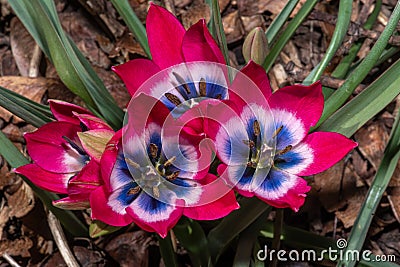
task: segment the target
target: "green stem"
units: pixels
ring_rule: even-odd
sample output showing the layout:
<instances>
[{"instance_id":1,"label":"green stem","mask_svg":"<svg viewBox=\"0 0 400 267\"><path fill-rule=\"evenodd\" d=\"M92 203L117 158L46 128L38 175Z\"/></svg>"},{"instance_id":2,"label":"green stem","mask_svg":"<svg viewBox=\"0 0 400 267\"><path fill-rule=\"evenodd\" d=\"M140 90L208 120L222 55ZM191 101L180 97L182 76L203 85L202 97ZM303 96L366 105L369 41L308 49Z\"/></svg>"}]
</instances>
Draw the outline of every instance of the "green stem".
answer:
<instances>
[{"instance_id":1,"label":"green stem","mask_svg":"<svg viewBox=\"0 0 400 267\"><path fill-rule=\"evenodd\" d=\"M342 42L347 33L350 22L352 10L352 0L341 0L339 6L339 10L337 22L331 41L327 50L321 62L317 66L303 82L303 84L309 85L319 80L323 72L331 61Z\"/></svg>"},{"instance_id":2,"label":"green stem","mask_svg":"<svg viewBox=\"0 0 400 267\"><path fill-rule=\"evenodd\" d=\"M269 44L275 43L274 42L278 33L288 19L290 15L296 6L298 4L299 0L289 0L289 1L282 10L276 17L268 28L265 33Z\"/></svg>"},{"instance_id":3,"label":"green stem","mask_svg":"<svg viewBox=\"0 0 400 267\"><path fill-rule=\"evenodd\" d=\"M390 139L385 150L384 156L369 190L365 200L354 224L348 240L347 246L344 252L349 251L361 250L366 238L369 228L378 205L391 179L400 158L400 126L399 122L400 116L400 110L394 124ZM347 260L338 261L338 266L353 267L356 262Z\"/></svg>"},{"instance_id":4,"label":"green stem","mask_svg":"<svg viewBox=\"0 0 400 267\"><path fill-rule=\"evenodd\" d=\"M128 0L111 0L111 2L123 19L128 27L132 32L134 36L141 46L150 60L152 58L149 47L145 28L129 4Z\"/></svg>"},{"instance_id":5,"label":"green stem","mask_svg":"<svg viewBox=\"0 0 400 267\"><path fill-rule=\"evenodd\" d=\"M268 72L271 67L282 50L283 48L290 39L300 25L312 10L318 1L319 0L307 0L294 18L290 22L287 27L281 35L281 36L272 48L264 61L263 65L264 69Z\"/></svg>"},{"instance_id":6,"label":"green stem","mask_svg":"<svg viewBox=\"0 0 400 267\"><path fill-rule=\"evenodd\" d=\"M229 67L230 63L227 44L226 38L223 27L222 20L220 12L219 4L218 0L212 0L211 4L211 16L213 19L215 32L214 30L215 36L219 45L222 50L226 63Z\"/></svg>"},{"instance_id":7,"label":"green stem","mask_svg":"<svg viewBox=\"0 0 400 267\"><path fill-rule=\"evenodd\" d=\"M330 116L343 105L346 101L351 95L355 89L362 81L366 77L369 72L374 66L376 61L377 61L384 50L391 36L396 28L398 22L400 18L400 0L396 5L387 25L379 38L371 50L365 58L361 63L352 73L340 88L333 93L326 102L324 110L322 115L318 123L315 127L317 127L321 124Z\"/></svg>"}]
</instances>

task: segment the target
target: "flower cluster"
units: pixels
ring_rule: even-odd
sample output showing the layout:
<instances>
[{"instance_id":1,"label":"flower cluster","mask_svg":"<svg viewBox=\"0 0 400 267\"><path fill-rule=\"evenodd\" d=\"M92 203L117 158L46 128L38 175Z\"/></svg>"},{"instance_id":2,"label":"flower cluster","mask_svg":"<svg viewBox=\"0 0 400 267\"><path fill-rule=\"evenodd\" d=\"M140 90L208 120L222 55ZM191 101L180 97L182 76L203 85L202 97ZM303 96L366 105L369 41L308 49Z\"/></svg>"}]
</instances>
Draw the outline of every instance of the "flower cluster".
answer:
<instances>
[{"instance_id":1,"label":"flower cluster","mask_svg":"<svg viewBox=\"0 0 400 267\"><path fill-rule=\"evenodd\" d=\"M34 163L17 168L16 172L24 175L41 188L68 196L53 203L57 206L68 209L82 209L90 207L92 218L116 226L124 226L133 223L148 231L156 232L164 238L183 215L196 220L214 220L225 216L239 207L235 194L247 197L257 197L272 206L280 208L288 207L296 211L301 207L310 188L302 177L312 175L325 170L337 162L356 146L355 142L337 133L327 132L316 132L309 134L310 128L316 124L322 114L324 102L320 83L304 86L296 85L282 88L272 93L266 73L262 67L251 61L239 71L234 72L228 67L220 50L202 20L185 30L178 20L166 10L151 4L147 17L146 28L152 59L136 59L112 68L124 82L132 97L127 109L124 127L115 132L104 122L86 110L74 105L51 100L50 107L57 121L46 124L33 133L26 134L27 149Z\"/></svg>"}]
</instances>

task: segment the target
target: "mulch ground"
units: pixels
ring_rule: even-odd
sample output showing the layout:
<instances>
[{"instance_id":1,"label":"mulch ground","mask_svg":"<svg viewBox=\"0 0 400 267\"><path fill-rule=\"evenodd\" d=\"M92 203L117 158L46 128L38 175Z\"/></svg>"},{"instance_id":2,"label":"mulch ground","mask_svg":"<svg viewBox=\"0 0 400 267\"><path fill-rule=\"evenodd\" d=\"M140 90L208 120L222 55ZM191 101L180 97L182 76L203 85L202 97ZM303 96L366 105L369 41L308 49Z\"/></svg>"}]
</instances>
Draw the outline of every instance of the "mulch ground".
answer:
<instances>
[{"instance_id":1,"label":"mulch ground","mask_svg":"<svg viewBox=\"0 0 400 267\"><path fill-rule=\"evenodd\" d=\"M347 238L382 157L396 113L400 106L400 98L397 99L360 129L353 137L360 145L349 156L327 171L313 177L311 184L313 188L300 212L295 214L289 210L285 211L285 223L328 237ZM110 67L145 55L109 1L74 1L56 0L57 7L63 26L93 66L121 107L129 103L129 96L123 84ZM8 164L0 156L0 255L7 253L23 266L60 266L64 264L45 221L46 214L40 202L21 178L10 172ZM38 50L34 41L5 1L1 0L0 8L0 86L13 90L37 102L45 103L49 99L60 99L82 105L80 100L66 89L60 81L54 68ZM318 3L314 10L298 29L282 52L269 74L273 89L302 81L323 57L333 33L338 9L338 1L325 0ZM82 266L163 266L155 237L133 226L124 228L110 235L95 239L82 238L69 240L75 254ZM223 21L229 47L231 64L239 69L245 63L241 51L244 38L251 29L258 26L266 29L287 2L278 0L220 0ZM379 206L370 229L365 247L376 254L396 255L399 264L400 262L400 166L399 165ZM341 48L322 77L323 85L337 89L344 81L331 78L331 73L355 41L365 39L364 43L358 55L358 59L363 59L386 24L396 1L384 0L381 12L372 30L366 33L359 30L373 10L374 0L354 0L353 5L352 24ZM186 28L203 18L209 19L209 10L202 0L167 0L160 3L175 13ZM26 154L23 133L32 131L36 128L0 108L0 129ZM382 73L399 57L400 53L373 69L355 93L360 92ZM148 2L143 0L129 0L141 20L145 20ZM190 266L189 258L184 249L178 247L179 260L183 266ZM85 220L89 222L89 211L78 214ZM0 267L10 266L6 260L0 257ZM300 266L313 266L303 262ZM275 218L273 212L269 219ZM399 45L393 40L393 46Z\"/></svg>"}]
</instances>

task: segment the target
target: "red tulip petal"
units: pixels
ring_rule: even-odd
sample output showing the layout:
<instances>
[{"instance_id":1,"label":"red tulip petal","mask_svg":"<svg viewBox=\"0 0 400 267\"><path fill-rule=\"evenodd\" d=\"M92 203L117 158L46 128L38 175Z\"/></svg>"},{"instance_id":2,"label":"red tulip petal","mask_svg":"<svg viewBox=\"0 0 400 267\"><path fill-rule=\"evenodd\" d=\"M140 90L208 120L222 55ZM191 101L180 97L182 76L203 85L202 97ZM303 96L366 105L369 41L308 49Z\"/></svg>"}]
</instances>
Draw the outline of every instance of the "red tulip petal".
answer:
<instances>
[{"instance_id":1,"label":"red tulip petal","mask_svg":"<svg viewBox=\"0 0 400 267\"><path fill-rule=\"evenodd\" d=\"M148 13L146 21L146 29L148 37L149 46L153 60L161 69L184 62L183 56L181 51L183 38L185 33L185 29L173 14L172 14L165 9L157 5L151 4Z\"/></svg>"},{"instance_id":2,"label":"red tulip petal","mask_svg":"<svg viewBox=\"0 0 400 267\"><path fill-rule=\"evenodd\" d=\"M160 67L153 62L147 59L136 59L127 62L123 64L117 66L113 66L112 69L122 80L124 82L127 89L129 93L133 96L144 82L154 75L160 71Z\"/></svg>"},{"instance_id":3,"label":"red tulip petal","mask_svg":"<svg viewBox=\"0 0 400 267\"><path fill-rule=\"evenodd\" d=\"M15 171L17 173L25 176L36 185L41 188L53 192L63 194L67 194L67 184L69 180L74 174L72 173L58 173L50 172L46 171L35 164L28 164L17 168Z\"/></svg>"},{"instance_id":4,"label":"red tulip petal","mask_svg":"<svg viewBox=\"0 0 400 267\"><path fill-rule=\"evenodd\" d=\"M316 132L307 136L303 141L303 142L309 146L312 151L314 160L305 170L301 171L298 175L303 176L313 175L320 172L324 171L334 165L344 157L354 148L359 144L338 133L330 132Z\"/></svg>"},{"instance_id":5,"label":"red tulip petal","mask_svg":"<svg viewBox=\"0 0 400 267\"><path fill-rule=\"evenodd\" d=\"M42 168L48 171L60 173L67 173L80 171L85 163L85 156L80 154L67 143L63 136L67 137L78 144L77 133L81 131L80 126L67 122L52 122L42 126L34 132L25 134L25 138L27 143L27 150L33 161Z\"/></svg>"},{"instance_id":6,"label":"red tulip petal","mask_svg":"<svg viewBox=\"0 0 400 267\"><path fill-rule=\"evenodd\" d=\"M98 188L91 193L90 198L91 214L91 218L95 220L99 220L107 224L114 226L125 226L133 222L132 218L127 214L122 215L113 211L111 207L107 204L108 202L108 194L106 193L106 189L104 186Z\"/></svg>"},{"instance_id":7,"label":"red tulip petal","mask_svg":"<svg viewBox=\"0 0 400 267\"><path fill-rule=\"evenodd\" d=\"M269 102L271 109L285 110L291 113L303 122L306 132L308 132L309 128L317 123L322 113L324 104L324 100L322 92L322 87L320 82L317 82L309 86L298 85L288 86L280 89L271 95Z\"/></svg>"},{"instance_id":8,"label":"red tulip petal","mask_svg":"<svg viewBox=\"0 0 400 267\"><path fill-rule=\"evenodd\" d=\"M199 61L208 61L226 64L224 57L219 47L209 32L206 23L204 19L201 19L200 21L190 27L186 33L183 39L182 46L182 51L184 55L186 62Z\"/></svg>"},{"instance_id":9,"label":"red tulip petal","mask_svg":"<svg viewBox=\"0 0 400 267\"><path fill-rule=\"evenodd\" d=\"M53 99L48 101L50 106L51 111L56 119L59 121L69 122L75 124L79 125L80 121L79 120L74 114L74 113L81 114L88 114L93 115L91 112L86 109L76 105L66 102L58 100L53 100Z\"/></svg>"}]
</instances>

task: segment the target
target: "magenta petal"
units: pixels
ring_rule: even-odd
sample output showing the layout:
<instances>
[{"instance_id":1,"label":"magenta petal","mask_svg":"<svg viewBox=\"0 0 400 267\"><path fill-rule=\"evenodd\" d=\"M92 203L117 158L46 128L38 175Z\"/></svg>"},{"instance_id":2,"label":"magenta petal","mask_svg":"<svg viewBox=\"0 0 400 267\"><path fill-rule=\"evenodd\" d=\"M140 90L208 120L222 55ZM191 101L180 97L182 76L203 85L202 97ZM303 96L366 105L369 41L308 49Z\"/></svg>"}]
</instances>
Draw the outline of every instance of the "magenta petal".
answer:
<instances>
[{"instance_id":1,"label":"magenta petal","mask_svg":"<svg viewBox=\"0 0 400 267\"><path fill-rule=\"evenodd\" d=\"M272 94L268 102L271 108L274 109L286 110L302 121L307 133L311 126L314 126L318 121L322 113L324 104L324 100L322 92L322 87L320 82L317 82L309 86L298 85L288 86L280 89Z\"/></svg>"},{"instance_id":2,"label":"magenta petal","mask_svg":"<svg viewBox=\"0 0 400 267\"><path fill-rule=\"evenodd\" d=\"M165 203L157 204L163 207L155 211L158 207L154 202L155 200L150 196L143 192L126 208L127 213L132 217L134 222L138 225L145 230L157 232L160 236L164 238L168 235L169 230L173 228L179 220L183 212L183 209L184 208Z\"/></svg>"},{"instance_id":3,"label":"magenta petal","mask_svg":"<svg viewBox=\"0 0 400 267\"><path fill-rule=\"evenodd\" d=\"M68 186L68 194L72 195L87 194L99 187L102 183L100 176L100 167L98 163L93 160L91 160L78 174L69 181Z\"/></svg>"},{"instance_id":4,"label":"magenta petal","mask_svg":"<svg viewBox=\"0 0 400 267\"><path fill-rule=\"evenodd\" d=\"M77 132L81 131L80 125L76 125L66 122L52 122L44 125L35 131L24 135L27 143L27 150L33 161L42 168L48 171L60 173L76 172L81 170L84 165L85 158L72 148L67 143L63 138L64 135L73 141L80 142L77 140Z\"/></svg>"},{"instance_id":5,"label":"magenta petal","mask_svg":"<svg viewBox=\"0 0 400 267\"><path fill-rule=\"evenodd\" d=\"M106 188L111 191L111 188L110 179L113 168L117 158L118 152L118 148L120 142L121 142L123 130L122 128L121 130L117 131L113 137L111 139L107 145L105 150L101 158L100 162L100 166L101 176Z\"/></svg>"},{"instance_id":6,"label":"magenta petal","mask_svg":"<svg viewBox=\"0 0 400 267\"><path fill-rule=\"evenodd\" d=\"M146 21L146 29L148 37L149 46L153 60L161 69L184 62L183 56L181 51L182 43L185 32L184 28L174 15L169 12L165 9L157 5L151 4L148 13Z\"/></svg>"},{"instance_id":7,"label":"magenta petal","mask_svg":"<svg viewBox=\"0 0 400 267\"><path fill-rule=\"evenodd\" d=\"M294 211L297 212L304 203L307 192L312 188L306 184L308 183L303 179L297 176L294 186L289 189L284 195L276 199L272 199L264 198L263 195L256 191L256 196L268 204L275 207L280 208L290 208ZM289 173L285 175L290 175Z\"/></svg>"},{"instance_id":8,"label":"magenta petal","mask_svg":"<svg viewBox=\"0 0 400 267\"><path fill-rule=\"evenodd\" d=\"M123 64L117 66L113 66L112 69L122 80L124 82L129 93L133 96L143 83L151 77L160 71L160 67L153 62L147 59L136 59L127 62Z\"/></svg>"},{"instance_id":9,"label":"magenta petal","mask_svg":"<svg viewBox=\"0 0 400 267\"><path fill-rule=\"evenodd\" d=\"M77 117L80 122L84 124L87 128L91 130L102 129L112 131L112 128L106 122L99 118L95 116L87 114L81 114L75 113L73 114Z\"/></svg>"},{"instance_id":10,"label":"magenta petal","mask_svg":"<svg viewBox=\"0 0 400 267\"><path fill-rule=\"evenodd\" d=\"M46 171L35 164L28 164L17 168L15 171L17 173L25 176L36 185L41 188L53 192L63 194L67 194L67 185L68 181L73 174L69 173L55 173Z\"/></svg>"},{"instance_id":11,"label":"magenta petal","mask_svg":"<svg viewBox=\"0 0 400 267\"><path fill-rule=\"evenodd\" d=\"M79 125L79 119L72 113L84 114L88 114L92 115L92 113L86 109L83 108L79 106L66 102L58 100L48 100L49 103L51 111L56 119L59 121L69 122L75 124Z\"/></svg>"},{"instance_id":12,"label":"magenta petal","mask_svg":"<svg viewBox=\"0 0 400 267\"><path fill-rule=\"evenodd\" d=\"M315 174L323 171L329 168L339 161L348 153L359 144L338 133L330 132L316 132L308 135L303 141L310 147L313 152L313 156L314 160L305 170L301 171L298 175L302 176L306 176Z\"/></svg>"},{"instance_id":13,"label":"magenta petal","mask_svg":"<svg viewBox=\"0 0 400 267\"><path fill-rule=\"evenodd\" d=\"M204 192L204 195L200 198L199 202L203 201L210 193L211 189L213 196L220 192L220 198L209 203L203 205L190 207L185 207L183 214L188 217L197 220L213 220L218 219L224 217L234 210L238 209L240 207L236 200L235 194L232 189L226 193L226 183L222 179L218 178L217 183L213 183L211 188L207 188ZM209 173L205 179L206 184L209 184L217 179L217 177Z\"/></svg>"},{"instance_id":14,"label":"magenta petal","mask_svg":"<svg viewBox=\"0 0 400 267\"><path fill-rule=\"evenodd\" d=\"M208 61L220 63L225 65L225 60L223 55L220 49L208 30L205 20L201 19L200 21L190 27L183 38L182 49L186 62L199 61Z\"/></svg>"},{"instance_id":15,"label":"magenta petal","mask_svg":"<svg viewBox=\"0 0 400 267\"><path fill-rule=\"evenodd\" d=\"M265 99L269 99L272 93L272 88L271 88L269 79L264 68L253 61L251 59L247 65L243 67L240 71L241 72L250 78L257 86L257 87L261 92L264 95Z\"/></svg>"},{"instance_id":16,"label":"magenta petal","mask_svg":"<svg viewBox=\"0 0 400 267\"><path fill-rule=\"evenodd\" d=\"M91 214L91 218L95 220L99 220L107 224L114 226L125 226L133 222L132 218L128 214L124 214L124 215L114 212L111 208L107 203L108 199L107 193L105 192L106 188L104 186L98 188L91 193L90 198Z\"/></svg>"}]
</instances>

